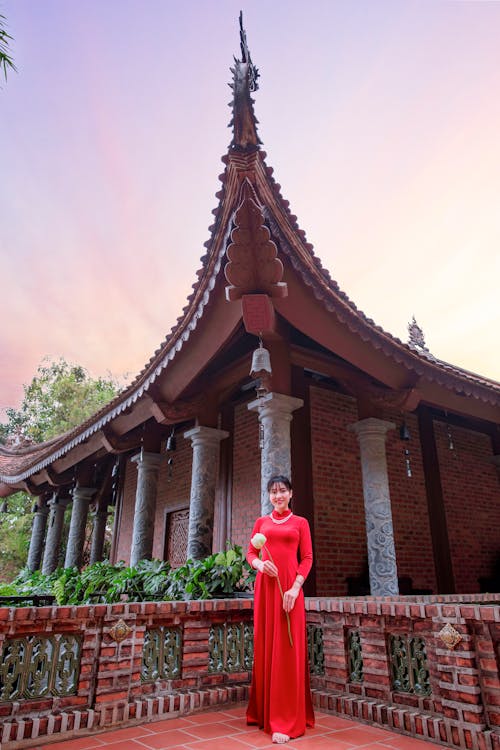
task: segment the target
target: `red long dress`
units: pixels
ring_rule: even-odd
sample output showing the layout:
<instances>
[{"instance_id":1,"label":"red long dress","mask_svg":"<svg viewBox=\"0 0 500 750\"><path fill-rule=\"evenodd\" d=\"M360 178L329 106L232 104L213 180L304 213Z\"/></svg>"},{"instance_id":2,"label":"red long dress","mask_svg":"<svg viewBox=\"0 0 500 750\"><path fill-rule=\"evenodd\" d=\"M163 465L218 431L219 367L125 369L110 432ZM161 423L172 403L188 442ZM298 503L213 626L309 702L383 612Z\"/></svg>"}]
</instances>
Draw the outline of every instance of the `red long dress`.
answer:
<instances>
[{"instance_id":1,"label":"red long dress","mask_svg":"<svg viewBox=\"0 0 500 750\"><path fill-rule=\"evenodd\" d=\"M254 597L254 660L250 698L247 713L247 724L256 724L270 734L280 732L294 738L304 734L306 726L314 727L314 716L310 690L304 599L302 589L289 616L293 643L293 648L289 640L286 616L277 579L259 572L256 579ZM266 546L279 572L279 578L284 592L291 588L297 575L308 576L312 563L312 545L309 525L305 518L293 515L284 524L274 524L268 515L257 519L252 534L260 532L267 538ZM250 565L260 554L250 543L247 554ZM267 552L263 548L261 559L269 559Z\"/></svg>"}]
</instances>

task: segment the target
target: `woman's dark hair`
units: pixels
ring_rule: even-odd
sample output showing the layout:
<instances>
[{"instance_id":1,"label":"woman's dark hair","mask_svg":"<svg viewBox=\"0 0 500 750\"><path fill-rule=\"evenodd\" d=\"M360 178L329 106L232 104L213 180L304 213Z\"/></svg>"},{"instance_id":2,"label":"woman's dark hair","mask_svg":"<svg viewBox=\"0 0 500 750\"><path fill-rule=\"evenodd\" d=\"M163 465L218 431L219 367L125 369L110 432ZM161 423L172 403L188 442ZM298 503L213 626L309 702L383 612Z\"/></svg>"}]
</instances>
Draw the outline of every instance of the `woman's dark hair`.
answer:
<instances>
[{"instance_id":1,"label":"woman's dark hair","mask_svg":"<svg viewBox=\"0 0 500 750\"><path fill-rule=\"evenodd\" d=\"M270 492L271 488L274 484L284 484L289 491L293 490L291 482L289 478L283 475L277 475L270 478L267 484L267 491Z\"/></svg>"}]
</instances>

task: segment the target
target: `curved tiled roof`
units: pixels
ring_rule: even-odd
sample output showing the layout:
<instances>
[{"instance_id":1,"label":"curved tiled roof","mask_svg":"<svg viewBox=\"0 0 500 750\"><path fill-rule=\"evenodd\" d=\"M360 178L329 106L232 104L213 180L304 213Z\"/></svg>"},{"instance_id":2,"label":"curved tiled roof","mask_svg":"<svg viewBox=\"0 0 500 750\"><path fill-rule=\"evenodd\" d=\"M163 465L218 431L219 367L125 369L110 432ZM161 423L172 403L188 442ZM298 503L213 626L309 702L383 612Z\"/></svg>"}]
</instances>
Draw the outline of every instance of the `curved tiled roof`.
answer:
<instances>
[{"instance_id":1,"label":"curved tiled roof","mask_svg":"<svg viewBox=\"0 0 500 750\"><path fill-rule=\"evenodd\" d=\"M324 267L290 209L289 202L282 197L280 185L273 178L273 169L265 164L266 154L257 142L240 147L234 136L228 152L222 159L226 169L219 177L223 187L216 195L219 201L214 212L214 223L209 228L210 236L190 295L180 317L142 370L129 385L108 404L80 425L62 435L47 442L15 449L0 446L0 482L10 485L18 484L28 477L37 473L75 448L131 408L146 395L151 387L188 344L193 332L197 329L223 270L226 246L238 197L238 172L247 174L252 170L263 205L263 212L273 235L279 242L280 248L319 301L354 333L375 349L382 350L385 356L419 376L454 391L495 406L500 406L500 383L480 376L433 357L429 352L405 343L390 334L359 310ZM244 116L255 118L252 106Z\"/></svg>"}]
</instances>

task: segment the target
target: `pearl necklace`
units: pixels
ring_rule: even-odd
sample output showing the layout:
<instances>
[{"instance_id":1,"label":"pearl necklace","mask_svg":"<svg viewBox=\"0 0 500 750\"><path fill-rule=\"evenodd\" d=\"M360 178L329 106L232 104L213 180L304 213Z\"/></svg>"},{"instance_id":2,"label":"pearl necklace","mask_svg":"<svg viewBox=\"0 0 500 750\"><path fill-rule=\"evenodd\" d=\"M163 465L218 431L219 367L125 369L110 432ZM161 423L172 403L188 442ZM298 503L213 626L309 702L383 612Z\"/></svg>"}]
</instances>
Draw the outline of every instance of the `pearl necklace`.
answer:
<instances>
[{"instance_id":1,"label":"pearl necklace","mask_svg":"<svg viewBox=\"0 0 500 750\"><path fill-rule=\"evenodd\" d=\"M278 520L273 517L272 512L269 516L273 523L278 524L282 524L289 520L293 515L293 512L292 512L283 519Z\"/></svg>"}]
</instances>

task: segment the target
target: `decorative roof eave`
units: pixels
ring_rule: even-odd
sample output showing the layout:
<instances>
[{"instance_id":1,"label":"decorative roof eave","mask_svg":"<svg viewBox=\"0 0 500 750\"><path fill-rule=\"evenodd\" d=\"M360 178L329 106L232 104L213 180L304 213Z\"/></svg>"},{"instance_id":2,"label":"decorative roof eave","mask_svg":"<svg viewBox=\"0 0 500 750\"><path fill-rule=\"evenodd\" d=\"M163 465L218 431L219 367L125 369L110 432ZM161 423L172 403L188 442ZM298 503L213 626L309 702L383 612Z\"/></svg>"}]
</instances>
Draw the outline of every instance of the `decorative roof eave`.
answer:
<instances>
[{"instance_id":1,"label":"decorative roof eave","mask_svg":"<svg viewBox=\"0 0 500 750\"><path fill-rule=\"evenodd\" d=\"M387 332L364 314L339 287L314 253L312 245L306 241L305 233L298 225L296 216L291 214L288 201L283 199L279 186L272 177L273 170L265 164L265 153L260 151L261 156L258 184L260 196L264 203L264 212L272 232L292 265L320 302L354 333L395 362L418 376L459 394L478 399L493 406L500 406L500 383L477 375L438 359L427 351L415 348Z\"/></svg>"}]
</instances>

